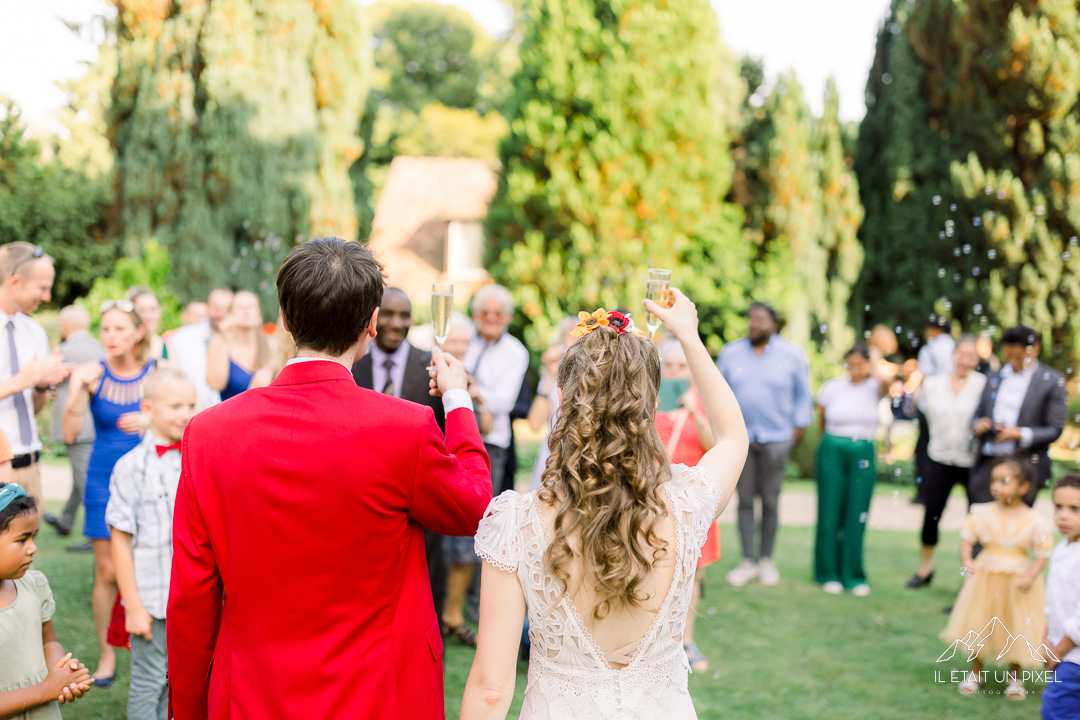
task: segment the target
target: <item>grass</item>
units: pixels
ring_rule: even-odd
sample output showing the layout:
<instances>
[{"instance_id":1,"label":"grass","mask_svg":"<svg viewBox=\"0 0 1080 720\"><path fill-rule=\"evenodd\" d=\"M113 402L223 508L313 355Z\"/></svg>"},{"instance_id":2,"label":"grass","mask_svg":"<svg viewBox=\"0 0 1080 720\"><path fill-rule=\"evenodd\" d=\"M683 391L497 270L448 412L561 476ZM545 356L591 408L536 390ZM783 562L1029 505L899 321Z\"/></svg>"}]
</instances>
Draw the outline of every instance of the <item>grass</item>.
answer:
<instances>
[{"instance_id":1,"label":"grass","mask_svg":"<svg viewBox=\"0 0 1080 720\"><path fill-rule=\"evenodd\" d=\"M708 572L696 639L713 664L708 672L690 677L690 689L701 719L756 720L763 718L873 720L962 717L979 720L1037 717L1041 687L1029 684L1031 694L1025 702L1008 702L1000 694L962 698L952 684L935 683L935 670L947 679L950 671L965 668L961 659L939 664L935 661L945 648L936 636L946 623L941 608L952 603L960 584L957 558L959 542L955 533L944 533L937 557L938 571L933 586L916 592L903 587L918 559L916 532L867 531L867 567L874 593L867 598L826 596L810 579L813 528L781 528L776 555L784 580L779 588L765 588L752 584L739 592L726 587L721 578L737 561L735 527L723 527L724 558ZM90 555L72 555L62 550L66 540L43 526L35 567L48 575L57 600L56 629L62 644L89 664L97 657L89 608L92 562ZM125 717L129 674L127 653L120 652L118 679L113 688L92 690L87 697L62 711L65 718L116 720ZM463 687L472 661L472 651L450 641L446 655L446 718L457 720ZM509 717L517 717L526 684L526 665L519 664L515 703ZM1002 691L1003 687L990 683L987 690Z\"/></svg>"}]
</instances>

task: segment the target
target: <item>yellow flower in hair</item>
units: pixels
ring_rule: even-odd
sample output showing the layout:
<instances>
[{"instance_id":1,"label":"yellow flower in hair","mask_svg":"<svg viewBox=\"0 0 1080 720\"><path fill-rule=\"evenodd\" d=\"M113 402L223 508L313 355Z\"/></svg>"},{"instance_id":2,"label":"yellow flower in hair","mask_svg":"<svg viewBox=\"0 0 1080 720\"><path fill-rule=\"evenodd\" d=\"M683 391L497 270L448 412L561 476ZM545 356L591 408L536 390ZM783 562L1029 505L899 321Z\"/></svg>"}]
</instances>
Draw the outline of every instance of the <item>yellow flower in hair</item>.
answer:
<instances>
[{"instance_id":1,"label":"yellow flower in hair","mask_svg":"<svg viewBox=\"0 0 1080 720\"><path fill-rule=\"evenodd\" d=\"M579 338L588 333L601 326L609 326L607 312L604 308L600 308L591 314L583 311L578 314L579 322L570 335L574 338Z\"/></svg>"}]
</instances>

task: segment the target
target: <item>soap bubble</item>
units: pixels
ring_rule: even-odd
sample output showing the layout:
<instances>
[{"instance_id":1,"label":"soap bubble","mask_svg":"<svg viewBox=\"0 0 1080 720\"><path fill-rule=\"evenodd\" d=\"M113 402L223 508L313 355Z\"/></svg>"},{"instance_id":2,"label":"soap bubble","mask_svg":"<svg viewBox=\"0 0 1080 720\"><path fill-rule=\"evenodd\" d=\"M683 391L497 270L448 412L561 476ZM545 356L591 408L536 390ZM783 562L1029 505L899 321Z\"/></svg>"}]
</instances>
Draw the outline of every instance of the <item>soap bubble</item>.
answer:
<instances>
[{"instance_id":1,"label":"soap bubble","mask_svg":"<svg viewBox=\"0 0 1080 720\"><path fill-rule=\"evenodd\" d=\"M982 223L982 221L980 217L977 216L972 218L972 223L974 227L980 227Z\"/></svg>"},{"instance_id":2,"label":"soap bubble","mask_svg":"<svg viewBox=\"0 0 1080 720\"><path fill-rule=\"evenodd\" d=\"M940 195L934 195L932 199L932 201L933 205L938 206L942 203L942 199Z\"/></svg>"},{"instance_id":3,"label":"soap bubble","mask_svg":"<svg viewBox=\"0 0 1080 720\"><path fill-rule=\"evenodd\" d=\"M859 462L859 467L862 469L867 469L869 466L869 461L864 459Z\"/></svg>"},{"instance_id":4,"label":"soap bubble","mask_svg":"<svg viewBox=\"0 0 1080 720\"><path fill-rule=\"evenodd\" d=\"M997 253L996 249L990 249L987 254L989 259L993 260L997 258Z\"/></svg>"},{"instance_id":5,"label":"soap bubble","mask_svg":"<svg viewBox=\"0 0 1080 720\"><path fill-rule=\"evenodd\" d=\"M970 254L973 247L969 244L965 244L962 246L962 250L964 254Z\"/></svg>"},{"instance_id":6,"label":"soap bubble","mask_svg":"<svg viewBox=\"0 0 1080 720\"><path fill-rule=\"evenodd\" d=\"M970 577L974 575L974 571L966 566L962 566L960 572L963 577Z\"/></svg>"},{"instance_id":7,"label":"soap bubble","mask_svg":"<svg viewBox=\"0 0 1080 720\"><path fill-rule=\"evenodd\" d=\"M939 268L937 272L938 277L940 278L944 278L946 274L946 270L943 268Z\"/></svg>"},{"instance_id":8,"label":"soap bubble","mask_svg":"<svg viewBox=\"0 0 1080 720\"><path fill-rule=\"evenodd\" d=\"M860 514L859 518L859 522L863 524L867 523L868 516L868 512L864 512Z\"/></svg>"}]
</instances>

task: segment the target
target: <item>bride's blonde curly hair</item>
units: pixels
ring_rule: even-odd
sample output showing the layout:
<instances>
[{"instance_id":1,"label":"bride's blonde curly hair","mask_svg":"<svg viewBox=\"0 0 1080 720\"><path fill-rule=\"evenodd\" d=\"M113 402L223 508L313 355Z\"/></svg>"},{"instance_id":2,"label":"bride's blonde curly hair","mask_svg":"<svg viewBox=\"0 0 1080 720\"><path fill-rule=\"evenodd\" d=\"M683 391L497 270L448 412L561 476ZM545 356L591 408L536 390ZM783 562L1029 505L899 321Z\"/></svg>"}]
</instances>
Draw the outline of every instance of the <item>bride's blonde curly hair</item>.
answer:
<instances>
[{"instance_id":1,"label":"bride's blonde curly hair","mask_svg":"<svg viewBox=\"0 0 1080 720\"><path fill-rule=\"evenodd\" d=\"M656 536L656 522L668 514L659 487L670 478L669 460L654 423L661 373L659 353L649 340L601 327L575 341L566 352L559 366L558 385L563 390L559 413L548 441L551 453L542 476L541 501L557 508L552 541L544 554L547 569L562 582L565 594L569 579L568 564L577 555L581 556L584 583L590 583L599 600L592 614L599 620L615 609L643 606L650 596L640 588L657 562L667 554L667 542Z\"/></svg>"}]
</instances>

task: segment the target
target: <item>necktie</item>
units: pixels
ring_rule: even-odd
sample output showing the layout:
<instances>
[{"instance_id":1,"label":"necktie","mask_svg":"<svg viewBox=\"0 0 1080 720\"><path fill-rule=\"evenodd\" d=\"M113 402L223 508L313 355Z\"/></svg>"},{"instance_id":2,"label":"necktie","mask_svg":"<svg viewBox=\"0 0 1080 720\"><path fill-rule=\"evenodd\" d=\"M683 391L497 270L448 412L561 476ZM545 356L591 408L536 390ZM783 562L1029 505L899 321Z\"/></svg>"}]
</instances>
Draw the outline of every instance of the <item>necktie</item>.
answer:
<instances>
[{"instance_id":1,"label":"necktie","mask_svg":"<svg viewBox=\"0 0 1080 720\"><path fill-rule=\"evenodd\" d=\"M395 362L389 358L384 361L383 366L386 370L386 380L381 392L388 395L395 395L395 386L391 372Z\"/></svg>"},{"instance_id":2,"label":"necktie","mask_svg":"<svg viewBox=\"0 0 1080 720\"><path fill-rule=\"evenodd\" d=\"M168 452L172 450L181 451L181 445L182 441L177 441L169 445L162 445L158 444L154 446L159 457L163 457Z\"/></svg>"},{"instance_id":3,"label":"necktie","mask_svg":"<svg viewBox=\"0 0 1080 720\"><path fill-rule=\"evenodd\" d=\"M31 445L32 437L30 416L23 391L19 391L13 396L18 418L21 443L25 446ZM19 372L20 368L16 347L14 332L14 321L10 320L6 323L10 356L11 374L13 376Z\"/></svg>"}]
</instances>

